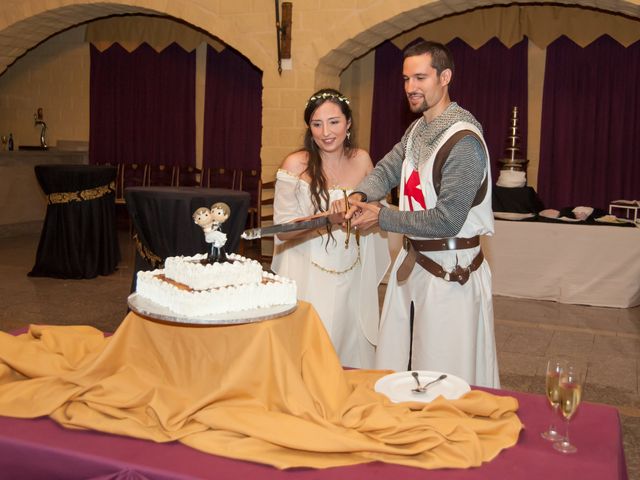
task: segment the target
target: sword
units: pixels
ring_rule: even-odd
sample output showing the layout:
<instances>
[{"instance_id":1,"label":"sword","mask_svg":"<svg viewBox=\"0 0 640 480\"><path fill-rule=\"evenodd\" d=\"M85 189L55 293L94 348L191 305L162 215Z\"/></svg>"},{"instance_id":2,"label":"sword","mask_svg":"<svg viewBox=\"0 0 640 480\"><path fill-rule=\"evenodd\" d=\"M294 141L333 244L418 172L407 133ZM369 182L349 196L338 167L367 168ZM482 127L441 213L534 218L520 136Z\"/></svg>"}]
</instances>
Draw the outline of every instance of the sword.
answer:
<instances>
[{"instance_id":1,"label":"sword","mask_svg":"<svg viewBox=\"0 0 640 480\"><path fill-rule=\"evenodd\" d=\"M270 236L279 233L294 231L314 229L324 227L331 225L341 224L345 222L345 212L339 212L323 216L321 216L310 220L296 221L268 226L268 227L247 229L241 234L241 238L248 240L258 239L266 236Z\"/></svg>"}]
</instances>

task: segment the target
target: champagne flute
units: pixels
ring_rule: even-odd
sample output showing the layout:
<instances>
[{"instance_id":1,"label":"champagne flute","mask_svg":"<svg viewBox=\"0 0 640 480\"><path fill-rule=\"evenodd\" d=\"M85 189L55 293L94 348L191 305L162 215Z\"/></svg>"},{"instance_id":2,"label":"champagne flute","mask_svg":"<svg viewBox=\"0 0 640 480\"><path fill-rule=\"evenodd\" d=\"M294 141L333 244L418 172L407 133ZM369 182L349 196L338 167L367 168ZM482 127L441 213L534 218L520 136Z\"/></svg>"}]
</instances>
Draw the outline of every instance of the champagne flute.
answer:
<instances>
[{"instance_id":1,"label":"champagne flute","mask_svg":"<svg viewBox=\"0 0 640 480\"><path fill-rule=\"evenodd\" d=\"M582 388L582 383L579 369L573 365L567 365L565 369L561 372L559 385L560 391L560 411L565 420L566 428L564 438L554 444L554 448L563 453L573 453L577 452L577 448L570 443L569 434L569 422L577 410L581 400Z\"/></svg>"},{"instance_id":2,"label":"champagne flute","mask_svg":"<svg viewBox=\"0 0 640 480\"><path fill-rule=\"evenodd\" d=\"M563 360L557 359L550 359L547 364L545 383L545 390L547 398L553 411L552 421L546 431L541 433L541 436L547 440L555 442L561 440L562 436L559 432L555 424L557 417L558 409L560 405L560 391L559 386L560 374L563 370L565 363Z\"/></svg>"}]
</instances>

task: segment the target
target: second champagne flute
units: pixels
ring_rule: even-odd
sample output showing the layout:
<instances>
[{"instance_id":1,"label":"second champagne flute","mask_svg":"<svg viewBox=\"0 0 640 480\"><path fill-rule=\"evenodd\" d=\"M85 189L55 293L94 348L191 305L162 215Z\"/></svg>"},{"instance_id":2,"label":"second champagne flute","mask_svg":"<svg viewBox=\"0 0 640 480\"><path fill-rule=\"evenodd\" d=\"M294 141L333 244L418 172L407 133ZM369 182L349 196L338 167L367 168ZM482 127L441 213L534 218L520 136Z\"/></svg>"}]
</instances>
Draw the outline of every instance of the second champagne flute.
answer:
<instances>
[{"instance_id":1,"label":"second champagne flute","mask_svg":"<svg viewBox=\"0 0 640 480\"><path fill-rule=\"evenodd\" d=\"M576 412L581 401L582 387L582 383L580 368L570 364L565 367L560 376L560 411L565 420L566 428L564 437L553 445L556 450L565 453L575 453L578 449L570 443L569 434L569 423L571 419Z\"/></svg>"}]
</instances>

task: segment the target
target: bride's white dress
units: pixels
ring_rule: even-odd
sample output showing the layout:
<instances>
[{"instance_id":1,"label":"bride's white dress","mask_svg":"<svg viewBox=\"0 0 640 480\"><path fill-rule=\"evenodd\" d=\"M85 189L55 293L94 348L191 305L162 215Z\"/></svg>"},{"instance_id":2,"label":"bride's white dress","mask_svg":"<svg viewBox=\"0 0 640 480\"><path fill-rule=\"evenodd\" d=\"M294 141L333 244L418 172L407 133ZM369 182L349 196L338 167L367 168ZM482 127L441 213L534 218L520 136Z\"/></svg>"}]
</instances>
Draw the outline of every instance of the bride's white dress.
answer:
<instances>
[{"instance_id":1,"label":"bride's white dress","mask_svg":"<svg viewBox=\"0 0 640 480\"><path fill-rule=\"evenodd\" d=\"M390 259L386 234L376 230L360 236L359 247L352 231L349 247L345 248L346 232L337 225L332 229L333 241L324 229L310 237L285 241L276 240L271 269L278 274L294 279L297 284L298 298L312 304L318 313L344 366L373 369L379 322L378 286L388 267ZM274 205L274 223L284 223L302 217L313 215L309 184L298 177L281 169L277 172ZM343 190L333 187L330 191L331 201L343 198Z\"/></svg>"}]
</instances>

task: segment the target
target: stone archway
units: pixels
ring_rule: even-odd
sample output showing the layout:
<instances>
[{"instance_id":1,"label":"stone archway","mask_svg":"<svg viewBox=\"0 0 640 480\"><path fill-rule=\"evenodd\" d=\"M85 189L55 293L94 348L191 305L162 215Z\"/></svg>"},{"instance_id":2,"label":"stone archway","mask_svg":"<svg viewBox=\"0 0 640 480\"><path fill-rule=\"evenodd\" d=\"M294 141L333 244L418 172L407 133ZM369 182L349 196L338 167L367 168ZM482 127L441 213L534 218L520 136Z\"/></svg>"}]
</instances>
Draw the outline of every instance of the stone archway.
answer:
<instances>
[{"instance_id":1,"label":"stone archway","mask_svg":"<svg viewBox=\"0 0 640 480\"><path fill-rule=\"evenodd\" d=\"M363 55L381 43L417 26L430 21L480 8L502 5L511 5L515 2L485 0L452 2L444 0L436 0L429 2L396 2L392 5L387 2L378 2L369 8L364 9L340 22L335 23L332 29L326 32L324 38L315 46L320 53L316 72L315 86L336 84L338 75L355 59ZM577 6L586 7L636 18L640 18L640 0L579 0L553 2L559 6ZM541 3L534 0L522 0L514 3L523 5ZM407 3L424 3L407 10Z\"/></svg>"},{"instance_id":2,"label":"stone archway","mask_svg":"<svg viewBox=\"0 0 640 480\"><path fill-rule=\"evenodd\" d=\"M263 52L255 42L248 41L245 34L248 27L237 21L232 13L216 11L213 7L209 9L196 8L193 3L186 0L175 0L171 2L163 2L155 0L149 0L137 2L111 2L109 3L83 0L61 0L58 7L51 9L51 3L46 0L34 0L29 7L17 12L9 6L0 6L0 75L13 63L31 49L56 34L78 25L94 20L115 15L138 14L157 15L180 20L215 36L241 53L252 61L258 68L263 69L268 62ZM245 3L249 12L249 0L238 0L240 9Z\"/></svg>"}]
</instances>

